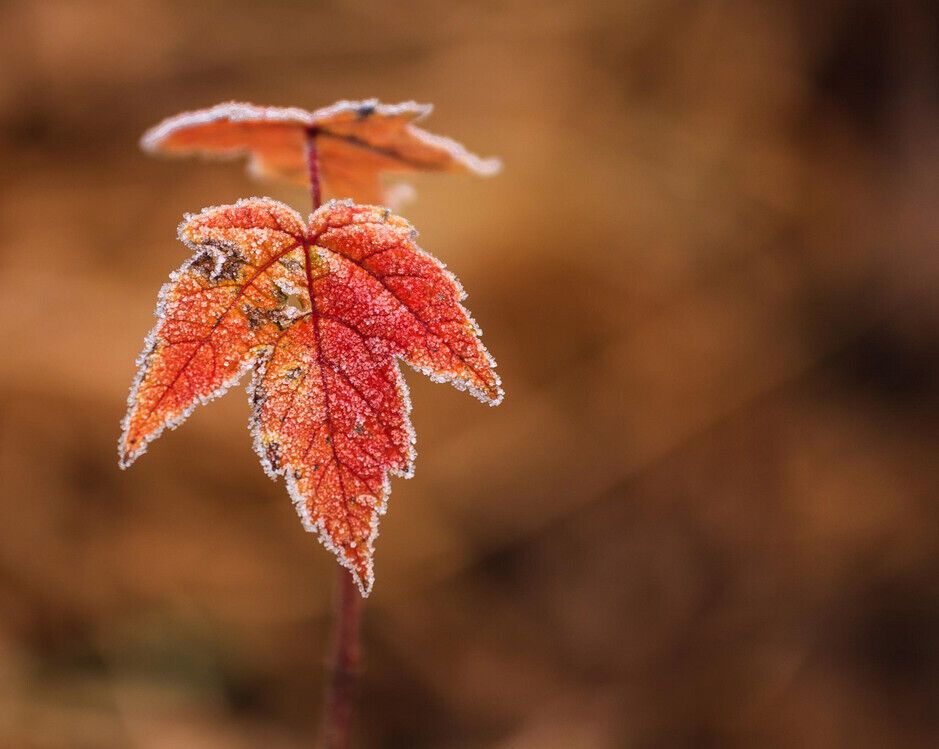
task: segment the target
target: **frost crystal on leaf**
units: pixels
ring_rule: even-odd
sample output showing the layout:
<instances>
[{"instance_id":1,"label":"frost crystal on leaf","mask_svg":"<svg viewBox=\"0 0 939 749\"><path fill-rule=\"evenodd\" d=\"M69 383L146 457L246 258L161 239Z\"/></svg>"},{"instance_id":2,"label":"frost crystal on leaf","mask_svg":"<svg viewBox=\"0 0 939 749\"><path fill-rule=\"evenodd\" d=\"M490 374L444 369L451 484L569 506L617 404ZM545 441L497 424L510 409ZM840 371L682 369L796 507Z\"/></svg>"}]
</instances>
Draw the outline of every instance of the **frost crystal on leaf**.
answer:
<instances>
[{"instance_id":1,"label":"frost crystal on leaf","mask_svg":"<svg viewBox=\"0 0 939 749\"><path fill-rule=\"evenodd\" d=\"M397 364L399 358L436 381L447 382L494 406L503 398L494 362L479 340L479 329L460 302L466 295L453 275L414 243L416 233L408 223L384 208L332 201L317 209L307 225L293 209L270 199L254 198L185 217L178 235L195 253L160 291L156 327L148 336L130 396L119 447L121 466L128 467L165 428L180 424L197 405L217 397L253 368L249 391L253 445L267 474L282 477L304 525L351 570L364 596L371 590L373 545L390 490L389 475L409 476L413 473L414 443L408 391Z\"/></svg>"},{"instance_id":2,"label":"frost crystal on leaf","mask_svg":"<svg viewBox=\"0 0 939 749\"><path fill-rule=\"evenodd\" d=\"M157 153L228 158L248 155L250 173L260 177L282 179L304 185L308 181L307 134L315 130L325 197L355 199L360 202L398 205L411 195L406 188L394 187L382 190L379 174L437 171L491 175L501 168L498 159L478 157L453 140L430 133L412 124L431 113L431 105L408 102L391 105L372 100L344 101L311 112L297 108L262 107L244 103L231 102L169 118L147 132L140 142L146 151Z\"/></svg>"}]
</instances>

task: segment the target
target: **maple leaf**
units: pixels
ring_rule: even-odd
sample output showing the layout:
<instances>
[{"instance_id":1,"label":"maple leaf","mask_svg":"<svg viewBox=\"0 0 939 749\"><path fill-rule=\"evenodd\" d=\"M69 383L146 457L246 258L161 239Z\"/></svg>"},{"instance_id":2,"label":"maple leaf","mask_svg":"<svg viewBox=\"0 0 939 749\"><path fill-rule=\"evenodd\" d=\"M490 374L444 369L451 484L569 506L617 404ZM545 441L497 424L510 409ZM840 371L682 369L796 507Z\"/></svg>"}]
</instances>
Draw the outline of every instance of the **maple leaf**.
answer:
<instances>
[{"instance_id":1,"label":"maple leaf","mask_svg":"<svg viewBox=\"0 0 939 749\"><path fill-rule=\"evenodd\" d=\"M440 262L417 247L412 225L384 208L333 201L317 208L306 225L294 209L268 198L252 198L187 216L179 228L179 238L195 252L161 289L156 314L159 320L147 339L130 395L119 446L121 467L128 467L165 428L178 426L198 404L219 396L252 368L250 429L263 467L273 477L283 475L302 522L350 569L364 597L371 591L373 546L379 517L386 509L390 475L411 476L414 456L408 392L396 362L399 358L436 381L446 381L495 406L503 396L494 362L479 340L480 331L460 302L465 296L457 280Z\"/></svg>"},{"instance_id":2,"label":"maple leaf","mask_svg":"<svg viewBox=\"0 0 939 749\"><path fill-rule=\"evenodd\" d=\"M168 118L144 134L141 143L145 150L156 153L229 157L249 155L249 171L257 176L284 179L297 184L307 184L309 173L307 159L309 137L315 136L325 198L352 198L361 203L394 203L394 194L382 190L379 176L381 172L409 173L427 171L461 172L489 175L499 171L498 159L483 159L469 152L454 140L426 132L412 123L431 113L432 105L407 102L389 106L372 99L364 101L343 101L311 112L300 108L261 107L245 103L230 102Z\"/></svg>"}]
</instances>

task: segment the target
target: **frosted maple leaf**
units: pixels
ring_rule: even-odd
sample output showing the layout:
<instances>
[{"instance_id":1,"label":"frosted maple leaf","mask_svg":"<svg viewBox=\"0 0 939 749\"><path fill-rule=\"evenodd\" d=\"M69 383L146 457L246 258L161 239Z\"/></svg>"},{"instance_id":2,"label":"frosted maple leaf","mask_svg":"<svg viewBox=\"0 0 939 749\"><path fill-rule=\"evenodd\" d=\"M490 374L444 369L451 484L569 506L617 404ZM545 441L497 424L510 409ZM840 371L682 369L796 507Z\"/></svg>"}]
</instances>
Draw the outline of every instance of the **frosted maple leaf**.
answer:
<instances>
[{"instance_id":1,"label":"frosted maple leaf","mask_svg":"<svg viewBox=\"0 0 939 749\"><path fill-rule=\"evenodd\" d=\"M231 102L170 117L144 134L141 144L148 152L173 155L197 155L228 158L248 156L250 171L257 177L281 179L300 185L309 184L308 144L311 134L316 137L324 198L350 198L361 203L398 204L407 193L401 189L383 190L380 179L382 173L408 173L434 171L490 175L500 170L498 159L477 157L452 139L430 133L414 124L432 111L432 106L411 101L392 105L370 99L362 101L343 101L312 111L291 107L264 107L245 103Z\"/></svg>"},{"instance_id":2,"label":"frosted maple leaf","mask_svg":"<svg viewBox=\"0 0 939 749\"><path fill-rule=\"evenodd\" d=\"M397 364L399 358L436 381L448 382L495 406L503 395L494 362L478 338L481 332L460 302L466 296L453 274L415 244L416 233L408 222L381 207L331 201L316 209L307 223L290 207L268 198L254 198L188 215L179 227L179 238L195 252L160 290L157 319L141 353L119 444L121 467L128 467L165 428L180 425L197 405L219 396L252 369L250 430L263 467L272 477L283 476L302 521L349 569L364 596L372 588L374 542L389 493L389 475L410 476L414 457L408 393Z\"/></svg>"}]
</instances>

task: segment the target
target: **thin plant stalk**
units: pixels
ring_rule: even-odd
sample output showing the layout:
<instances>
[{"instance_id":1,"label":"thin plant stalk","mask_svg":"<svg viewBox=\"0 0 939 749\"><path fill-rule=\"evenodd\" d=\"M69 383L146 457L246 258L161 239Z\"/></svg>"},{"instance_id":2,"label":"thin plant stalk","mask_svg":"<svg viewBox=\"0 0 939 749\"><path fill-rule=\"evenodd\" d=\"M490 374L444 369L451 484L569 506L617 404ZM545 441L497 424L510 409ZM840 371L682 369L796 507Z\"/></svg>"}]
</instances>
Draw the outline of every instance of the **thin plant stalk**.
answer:
<instances>
[{"instance_id":1,"label":"thin plant stalk","mask_svg":"<svg viewBox=\"0 0 939 749\"><path fill-rule=\"evenodd\" d=\"M361 660L360 632L363 602L351 573L343 567L339 567L335 597L332 648L329 664L322 730L322 745L327 749L348 749ZM317 131L312 127L307 133L307 157L309 173L311 205L314 212L321 204L321 191L319 161L316 141Z\"/></svg>"},{"instance_id":2,"label":"thin plant stalk","mask_svg":"<svg viewBox=\"0 0 939 749\"><path fill-rule=\"evenodd\" d=\"M327 749L348 749L361 663L360 631L363 601L350 572L340 566L335 602L332 649L330 660L323 728L323 746Z\"/></svg>"},{"instance_id":3,"label":"thin plant stalk","mask_svg":"<svg viewBox=\"0 0 939 749\"><path fill-rule=\"evenodd\" d=\"M310 185L310 193L313 212L321 206L321 191L319 161L316 139L318 131L314 128L309 128L307 132L306 145L307 143L307 156Z\"/></svg>"}]
</instances>

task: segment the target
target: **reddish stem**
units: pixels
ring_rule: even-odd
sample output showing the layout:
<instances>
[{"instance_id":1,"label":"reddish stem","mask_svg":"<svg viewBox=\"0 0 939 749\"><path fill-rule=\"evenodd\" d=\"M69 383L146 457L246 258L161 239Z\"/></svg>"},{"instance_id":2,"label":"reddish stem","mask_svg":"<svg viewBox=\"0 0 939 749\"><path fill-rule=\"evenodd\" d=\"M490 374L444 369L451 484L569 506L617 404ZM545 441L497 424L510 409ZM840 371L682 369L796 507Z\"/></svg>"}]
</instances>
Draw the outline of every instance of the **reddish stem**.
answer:
<instances>
[{"instance_id":1,"label":"reddish stem","mask_svg":"<svg viewBox=\"0 0 939 749\"><path fill-rule=\"evenodd\" d=\"M321 203L321 194L319 160L316 139L318 133L316 128L308 128L306 137L308 169L310 184L310 193L313 211L320 207Z\"/></svg>"},{"instance_id":2,"label":"reddish stem","mask_svg":"<svg viewBox=\"0 0 939 749\"><path fill-rule=\"evenodd\" d=\"M344 568L340 567L334 608L333 641L328 677L322 732L324 749L348 749L361 659L360 632L363 602L352 575ZM317 128L308 128L306 142L311 201L313 212L321 205L321 193L319 160L316 140ZM315 314L315 301L312 297L312 283L308 251L306 260L308 283L310 288L312 308Z\"/></svg>"},{"instance_id":3,"label":"reddish stem","mask_svg":"<svg viewBox=\"0 0 939 749\"><path fill-rule=\"evenodd\" d=\"M362 599L351 574L340 566L336 595L333 646L323 728L323 746L327 749L345 749L349 746L350 732L354 708L361 657L359 633L362 613Z\"/></svg>"}]
</instances>

